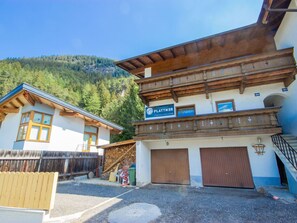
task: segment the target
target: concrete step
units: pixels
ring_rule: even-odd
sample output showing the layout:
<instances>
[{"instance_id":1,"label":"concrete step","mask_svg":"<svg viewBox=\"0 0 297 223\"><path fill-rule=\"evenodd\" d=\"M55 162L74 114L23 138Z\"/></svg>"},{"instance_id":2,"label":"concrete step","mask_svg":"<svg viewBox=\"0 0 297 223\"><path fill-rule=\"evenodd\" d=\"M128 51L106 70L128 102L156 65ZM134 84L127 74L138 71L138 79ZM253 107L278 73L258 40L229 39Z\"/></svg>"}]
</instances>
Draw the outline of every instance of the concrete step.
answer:
<instances>
[{"instance_id":1,"label":"concrete step","mask_svg":"<svg viewBox=\"0 0 297 223\"><path fill-rule=\"evenodd\" d=\"M284 139L289 140L297 140L297 137L296 137L292 135L281 135Z\"/></svg>"}]
</instances>

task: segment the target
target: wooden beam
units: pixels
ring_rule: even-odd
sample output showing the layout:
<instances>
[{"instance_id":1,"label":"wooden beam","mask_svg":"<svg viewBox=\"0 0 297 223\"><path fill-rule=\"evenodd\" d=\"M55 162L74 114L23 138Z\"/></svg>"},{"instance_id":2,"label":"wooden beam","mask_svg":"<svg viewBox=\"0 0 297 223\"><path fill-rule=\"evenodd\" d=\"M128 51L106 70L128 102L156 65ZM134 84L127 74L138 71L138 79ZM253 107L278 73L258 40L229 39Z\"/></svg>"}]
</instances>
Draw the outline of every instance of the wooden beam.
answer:
<instances>
[{"instance_id":1,"label":"wooden beam","mask_svg":"<svg viewBox=\"0 0 297 223\"><path fill-rule=\"evenodd\" d=\"M177 103L178 103L178 97L176 93L176 91L175 93L172 89L170 92L174 101Z\"/></svg>"},{"instance_id":2,"label":"wooden beam","mask_svg":"<svg viewBox=\"0 0 297 223\"><path fill-rule=\"evenodd\" d=\"M125 62L128 63L131 67L132 65L132 69L136 69L137 67L132 64L131 61L127 61L129 62Z\"/></svg>"},{"instance_id":3,"label":"wooden beam","mask_svg":"<svg viewBox=\"0 0 297 223\"><path fill-rule=\"evenodd\" d=\"M144 104L148 106L149 106L149 102L146 97L145 97L141 95L139 95L139 96Z\"/></svg>"},{"instance_id":4,"label":"wooden beam","mask_svg":"<svg viewBox=\"0 0 297 223\"><path fill-rule=\"evenodd\" d=\"M246 87L246 85L245 81L241 81L240 87L239 90L240 94L243 94Z\"/></svg>"},{"instance_id":5,"label":"wooden beam","mask_svg":"<svg viewBox=\"0 0 297 223\"><path fill-rule=\"evenodd\" d=\"M18 113L19 111L19 109L17 108L0 108L0 113Z\"/></svg>"},{"instance_id":6,"label":"wooden beam","mask_svg":"<svg viewBox=\"0 0 297 223\"><path fill-rule=\"evenodd\" d=\"M12 107L17 108L19 107L17 106L16 106L11 100L9 103Z\"/></svg>"},{"instance_id":7,"label":"wooden beam","mask_svg":"<svg viewBox=\"0 0 297 223\"><path fill-rule=\"evenodd\" d=\"M139 66L132 61L129 61L130 65L131 64L136 68L140 68L142 66Z\"/></svg>"},{"instance_id":8,"label":"wooden beam","mask_svg":"<svg viewBox=\"0 0 297 223\"><path fill-rule=\"evenodd\" d=\"M175 57L176 59L176 56L173 50L171 49L169 49L169 51L174 59Z\"/></svg>"},{"instance_id":9,"label":"wooden beam","mask_svg":"<svg viewBox=\"0 0 297 223\"><path fill-rule=\"evenodd\" d=\"M291 75L284 80L284 84L286 88L287 87L294 81L295 81L296 77L295 76L295 71L291 74L293 75Z\"/></svg>"},{"instance_id":10,"label":"wooden beam","mask_svg":"<svg viewBox=\"0 0 297 223\"><path fill-rule=\"evenodd\" d=\"M25 99L29 102L30 105L34 106L35 105L35 101L34 100L30 94L29 92L25 91L23 95L24 95Z\"/></svg>"},{"instance_id":11,"label":"wooden beam","mask_svg":"<svg viewBox=\"0 0 297 223\"><path fill-rule=\"evenodd\" d=\"M1 113L0 114L0 121L3 121L5 118L5 114Z\"/></svg>"},{"instance_id":12,"label":"wooden beam","mask_svg":"<svg viewBox=\"0 0 297 223\"><path fill-rule=\"evenodd\" d=\"M60 111L60 116L68 116L73 117L78 116L78 113L76 112L70 112Z\"/></svg>"},{"instance_id":13,"label":"wooden beam","mask_svg":"<svg viewBox=\"0 0 297 223\"><path fill-rule=\"evenodd\" d=\"M166 59L160 54L162 53L157 53L160 58L164 61Z\"/></svg>"},{"instance_id":14,"label":"wooden beam","mask_svg":"<svg viewBox=\"0 0 297 223\"><path fill-rule=\"evenodd\" d=\"M149 58L149 60L153 63L157 62L149 55L147 55L147 58Z\"/></svg>"},{"instance_id":15,"label":"wooden beam","mask_svg":"<svg viewBox=\"0 0 297 223\"><path fill-rule=\"evenodd\" d=\"M17 96L16 100L19 104L19 106L20 104L23 108L24 104Z\"/></svg>"},{"instance_id":16,"label":"wooden beam","mask_svg":"<svg viewBox=\"0 0 297 223\"><path fill-rule=\"evenodd\" d=\"M135 59L143 66L145 66L145 64L138 58Z\"/></svg>"},{"instance_id":17,"label":"wooden beam","mask_svg":"<svg viewBox=\"0 0 297 223\"><path fill-rule=\"evenodd\" d=\"M91 125L99 127L102 127L102 124L100 122L90 121L85 120L85 125Z\"/></svg>"},{"instance_id":18,"label":"wooden beam","mask_svg":"<svg viewBox=\"0 0 297 223\"><path fill-rule=\"evenodd\" d=\"M36 102L37 101L39 104L43 104L39 97L35 96L32 96Z\"/></svg>"}]
</instances>

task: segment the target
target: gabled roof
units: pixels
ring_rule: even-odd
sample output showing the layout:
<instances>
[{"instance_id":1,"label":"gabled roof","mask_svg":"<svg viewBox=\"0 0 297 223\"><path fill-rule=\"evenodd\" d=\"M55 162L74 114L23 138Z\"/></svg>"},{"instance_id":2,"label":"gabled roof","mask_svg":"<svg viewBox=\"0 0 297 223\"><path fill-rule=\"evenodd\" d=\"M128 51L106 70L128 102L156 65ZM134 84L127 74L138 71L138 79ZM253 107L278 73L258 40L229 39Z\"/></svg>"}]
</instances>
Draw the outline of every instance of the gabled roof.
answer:
<instances>
[{"instance_id":1,"label":"gabled roof","mask_svg":"<svg viewBox=\"0 0 297 223\"><path fill-rule=\"evenodd\" d=\"M21 107L27 104L35 105L36 102L47 105L53 108L57 108L57 109L61 110L60 115L65 116L79 117L83 119L91 125L101 126L110 129L110 130L118 133L122 131L124 128L112 122L106 120L88 112L80 108L70 104L52 95L34 87L26 83L22 83L22 84L18 86L10 92L1 98L0 99L0 119L5 117L5 115L11 112L16 112Z\"/></svg>"}]
</instances>

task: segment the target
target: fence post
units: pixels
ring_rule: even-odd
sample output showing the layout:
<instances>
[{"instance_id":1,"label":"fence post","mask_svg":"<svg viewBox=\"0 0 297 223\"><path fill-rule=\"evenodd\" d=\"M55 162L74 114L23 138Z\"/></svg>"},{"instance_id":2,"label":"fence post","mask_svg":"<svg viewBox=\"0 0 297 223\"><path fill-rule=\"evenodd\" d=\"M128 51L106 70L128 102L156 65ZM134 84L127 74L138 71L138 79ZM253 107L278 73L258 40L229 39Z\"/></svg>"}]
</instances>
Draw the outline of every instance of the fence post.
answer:
<instances>
[{"instance_id":1,"label":"fence post","mask_svg":"<svg viewBox=\"0 0 297 223\"><path fill-rule=\"evenodd\" d=\"M64 175L65 177L68 171L69 161L69 157L67 157L65 158L64 167Z\"/></svg>"},{"instance_id":2,"label":"fence post","mask_svg":"<svg viewBox=\"0 0 297 223\"><path fill-rule=\"evenodd\" d=\"M42 149L40 156L39 163L38 164L38 168L37 172L40 172L42 160L43 158L43 151Z\"/></svg>"}]
</instances>

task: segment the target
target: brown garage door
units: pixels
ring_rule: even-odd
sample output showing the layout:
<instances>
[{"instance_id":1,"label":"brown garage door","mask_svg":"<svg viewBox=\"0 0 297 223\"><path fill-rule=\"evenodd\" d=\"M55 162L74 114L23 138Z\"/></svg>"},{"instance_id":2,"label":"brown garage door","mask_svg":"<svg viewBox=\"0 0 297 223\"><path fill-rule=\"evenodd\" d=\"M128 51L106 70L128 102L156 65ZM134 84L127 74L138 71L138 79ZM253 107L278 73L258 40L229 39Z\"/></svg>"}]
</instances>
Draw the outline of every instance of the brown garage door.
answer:
<instances>
[{"instance_id":1,"label":"brown garage door","mask_svg":"<svg viewBox=\"0 0 297 223\"><path fill-rule=\"evenodd\" d=\"M151 177L152 183L159 183L180 184L190 184L189 176L189 172L188 149L165 149L163 150L151 150Z\"/></svg>"},{"instance_id":2,"label":"brown garage door","mask_svg":"<svg viewBox=\"0 0 297 223\"><path fill-rule=\"evenodd\" d=\"M201 154L202 172L203 184L206 186L216 186L231 187L250 188L254 188L248 155L247 148L243 147L244 148L201 148Z\"/></svg>"}]
</instances>

